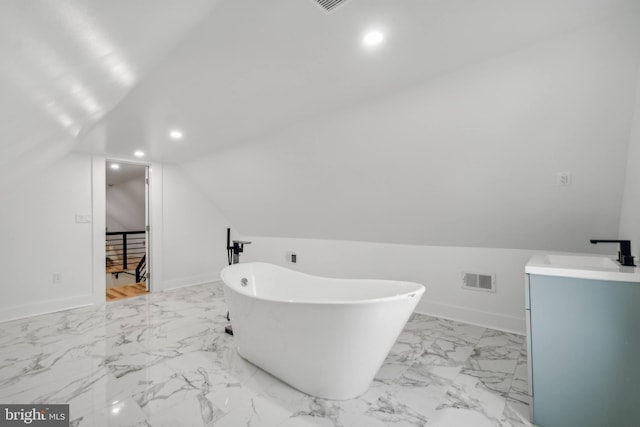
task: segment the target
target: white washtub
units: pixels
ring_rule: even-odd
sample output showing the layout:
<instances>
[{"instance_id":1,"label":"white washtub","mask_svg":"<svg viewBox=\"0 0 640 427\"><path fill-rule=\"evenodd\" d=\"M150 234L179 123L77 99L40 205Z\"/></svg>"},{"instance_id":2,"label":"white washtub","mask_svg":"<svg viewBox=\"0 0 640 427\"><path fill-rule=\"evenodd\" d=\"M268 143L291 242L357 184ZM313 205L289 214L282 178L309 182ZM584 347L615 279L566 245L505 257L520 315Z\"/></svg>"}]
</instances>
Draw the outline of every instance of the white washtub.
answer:
<instances>
[{"instance_id":1,"label":"white washtub","mask_svg":"<svg viewBox=\"0 0 640 427\"><path fill-rule=\"evenodd\" d=\"M227 303L231 318L237 350L242 357L302 392L322 398L343 400L357 397L366 391L426 289L420 284L402 281L334 279L308 275L267 263L241 263L224 268L221 273Z\"/></svg>"}]
</instances>

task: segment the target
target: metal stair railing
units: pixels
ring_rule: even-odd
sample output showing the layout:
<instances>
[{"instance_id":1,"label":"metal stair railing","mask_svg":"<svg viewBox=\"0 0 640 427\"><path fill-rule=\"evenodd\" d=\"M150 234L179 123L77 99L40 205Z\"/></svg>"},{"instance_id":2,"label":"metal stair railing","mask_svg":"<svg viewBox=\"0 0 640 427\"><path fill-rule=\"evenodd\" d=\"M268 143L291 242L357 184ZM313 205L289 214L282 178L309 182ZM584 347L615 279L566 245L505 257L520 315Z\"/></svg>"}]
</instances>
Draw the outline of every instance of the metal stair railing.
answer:
<instances>
[{"instance_id":1,"label":"metal stair railing","mask_svg":"<svg viewBox=\"0 0 640 427\"><path fill-rule=\"evenodd\" d=\"M135 273L136 283L140 283L146 281L147 274L146 273L146 254L145 254L137 265Z\"/></svg>"},{"instance_id":2,"label":"metal stair railing","mask_svg":"<svg viewBox=\"0 0 640 427\"><path fill-rule=\"evenodd\" d=\"M137 279L143 278L146 280L146 231L128 231L126 232L106 232L106 264L107 272L110 272L118 277L119 273L129 274L136 277L136 282L141 281ZM127 270L133 270L135 264L135 274Z\"/></svg>"}]
</instances>

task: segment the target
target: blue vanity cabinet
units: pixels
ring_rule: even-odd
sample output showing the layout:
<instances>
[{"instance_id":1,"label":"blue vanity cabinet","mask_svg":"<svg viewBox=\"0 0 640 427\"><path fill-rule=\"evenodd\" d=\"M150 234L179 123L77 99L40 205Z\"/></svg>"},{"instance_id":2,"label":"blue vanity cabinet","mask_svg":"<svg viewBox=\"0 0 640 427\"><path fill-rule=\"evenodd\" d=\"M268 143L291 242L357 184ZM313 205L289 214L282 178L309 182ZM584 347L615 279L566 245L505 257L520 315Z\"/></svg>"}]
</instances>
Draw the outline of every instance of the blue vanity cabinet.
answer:
<instances>
[{"instance_id":1,"label":"blue vanity cabinet","mask_svg":"<svg viewBox=\"0 0 640 427\"><path fill-rule=\"evenodd\" d=\"M539 427L640 427L640 283L526 274L526 289L527 339L529 367L529 393L531 397L532 422Z\"/></svg>"}]
</instances>

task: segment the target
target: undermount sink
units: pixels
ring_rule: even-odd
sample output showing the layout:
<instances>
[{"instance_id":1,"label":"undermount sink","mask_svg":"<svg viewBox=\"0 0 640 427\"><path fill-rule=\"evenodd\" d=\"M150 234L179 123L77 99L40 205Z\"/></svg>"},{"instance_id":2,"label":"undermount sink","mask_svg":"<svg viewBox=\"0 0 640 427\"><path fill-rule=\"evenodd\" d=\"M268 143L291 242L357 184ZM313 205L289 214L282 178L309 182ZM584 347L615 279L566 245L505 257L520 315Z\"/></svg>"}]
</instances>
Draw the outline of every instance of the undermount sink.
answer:
<instances>
[{"instance_id":1,"label":"undermount sink","mask_svg":"<svg viewBox=\"0 0 640 427\"><path fill-rule=\"evenodd\" d=\"M551 266L578 268L597 268L618 270L620 268L620 264L610 258L603 256L592 256L570 255L545 255L545 263Z\"/></svg>"}]
</instances>

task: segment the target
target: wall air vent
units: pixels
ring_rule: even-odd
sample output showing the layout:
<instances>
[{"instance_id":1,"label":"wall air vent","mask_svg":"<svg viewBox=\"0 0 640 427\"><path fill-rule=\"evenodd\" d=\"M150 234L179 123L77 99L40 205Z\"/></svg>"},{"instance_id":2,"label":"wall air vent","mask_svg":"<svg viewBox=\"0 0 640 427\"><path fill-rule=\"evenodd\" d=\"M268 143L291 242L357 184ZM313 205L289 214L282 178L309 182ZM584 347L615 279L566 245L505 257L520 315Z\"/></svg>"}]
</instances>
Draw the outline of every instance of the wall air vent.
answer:
<instances>
[{"instance_id":1,"label":"wall air vent","mask_svg":"<svg viewBox=\"0 0 640 427\"><path fill-rule=\"evenodd\" d=\"M349 0L314 0L314 2L321 6L326 12L331 12L339 6L347 2Z\"/></svg>"},{"instance_id":2,"label":"wall air vent","mask_svg":"<svg viewBox=\"0 0 640 427\"><path fill-rule=\"evenodd\" d=\"M462 275L463 288L467 289L483 291L494 292L496 291L495 286L495 275L479 273L475 273L463 272Z\"/></svg>"}]
</instances>

